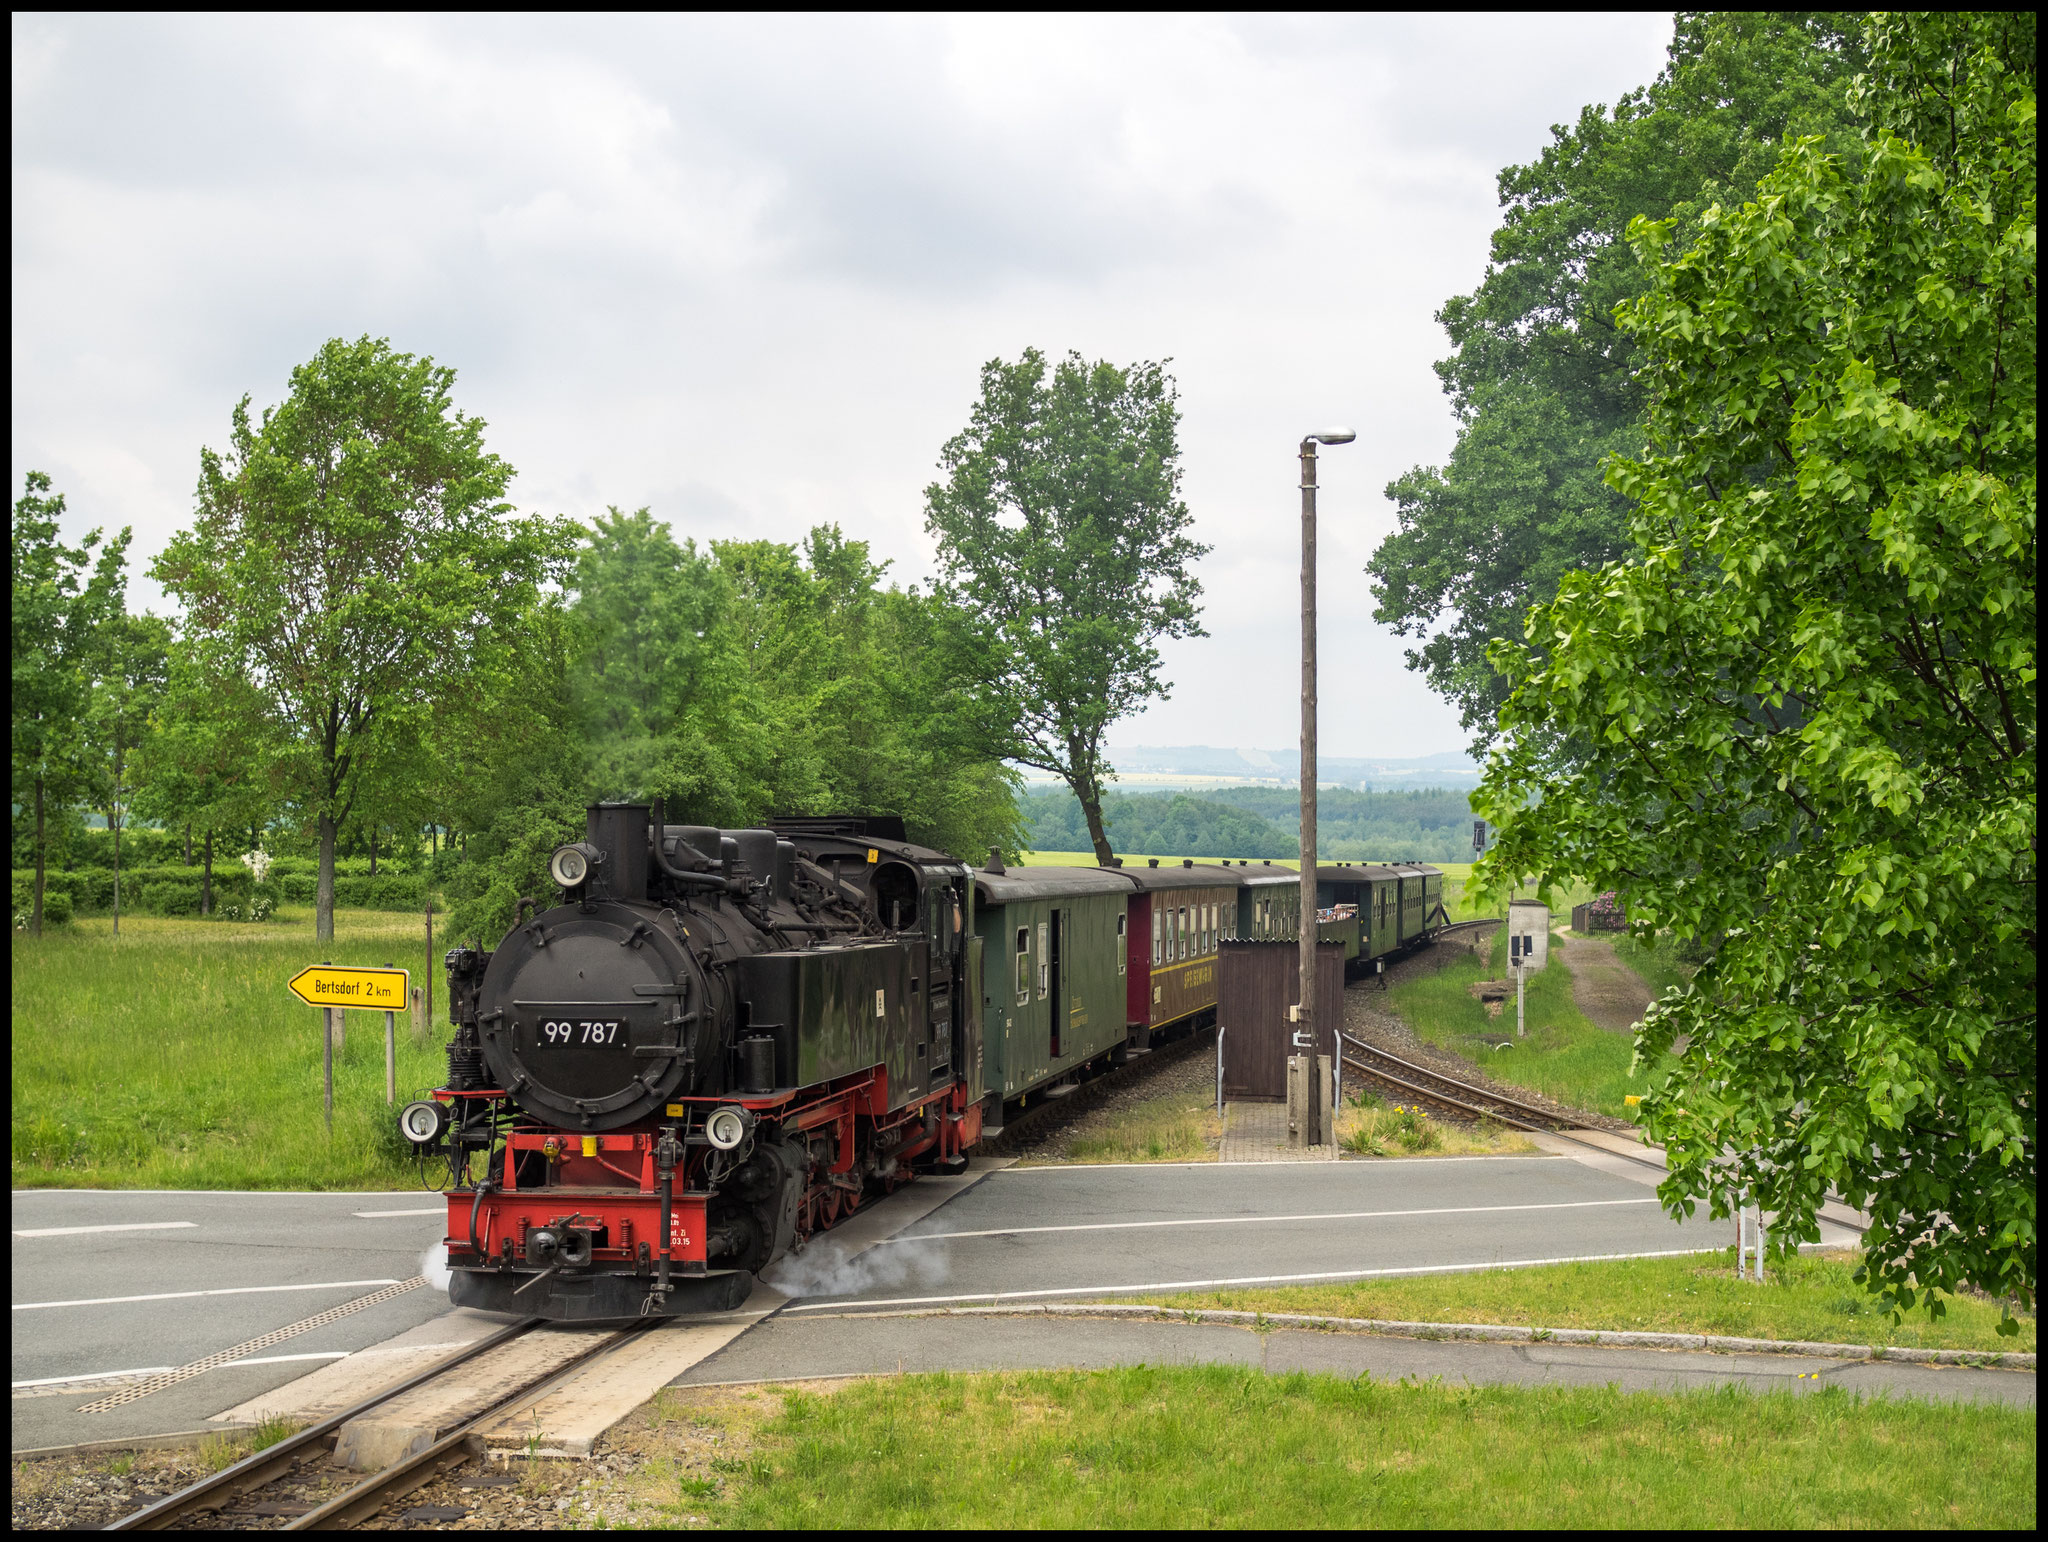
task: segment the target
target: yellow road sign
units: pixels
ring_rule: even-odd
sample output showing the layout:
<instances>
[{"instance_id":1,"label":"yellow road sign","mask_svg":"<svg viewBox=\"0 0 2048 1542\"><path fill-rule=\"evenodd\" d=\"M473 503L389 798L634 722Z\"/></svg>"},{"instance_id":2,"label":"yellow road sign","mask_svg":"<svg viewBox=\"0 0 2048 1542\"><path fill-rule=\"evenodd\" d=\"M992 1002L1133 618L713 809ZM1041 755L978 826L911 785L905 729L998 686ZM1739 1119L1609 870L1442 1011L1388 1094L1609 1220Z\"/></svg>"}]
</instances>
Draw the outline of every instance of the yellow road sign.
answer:
<instances>
[{"instance_id":1,"label":"yellow road sign","mask_svg":"<svg viewBox=\"0 0 2048 1542\"><path fill-rule=\"evenodd\" d=\"M304 968L287 983L290 990L308 1003L316 1006L398 1011L409 1008L408 972L404 969L321 965Z\"/></svg>"}]
</instances>

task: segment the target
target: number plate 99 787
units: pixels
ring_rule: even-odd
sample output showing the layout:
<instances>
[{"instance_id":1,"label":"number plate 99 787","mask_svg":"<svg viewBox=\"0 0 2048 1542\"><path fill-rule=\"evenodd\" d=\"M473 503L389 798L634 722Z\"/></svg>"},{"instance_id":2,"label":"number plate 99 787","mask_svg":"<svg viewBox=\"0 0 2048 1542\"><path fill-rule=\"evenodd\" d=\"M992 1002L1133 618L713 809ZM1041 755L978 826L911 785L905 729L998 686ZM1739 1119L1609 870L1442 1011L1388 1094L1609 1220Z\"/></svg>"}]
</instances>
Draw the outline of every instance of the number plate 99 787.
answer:
<instances>
[{"instance_id":1,"label":"number plate 99 787","mask_svg":"<svg viewBox=\"0 0 2048 1542\"><path fill-rule=\"evenodd\" d=\"M536 1024L536 1047L614 1049L629 1049L628 1024L622 1020L543 1016Z\"/></svg>"}]
</instances>

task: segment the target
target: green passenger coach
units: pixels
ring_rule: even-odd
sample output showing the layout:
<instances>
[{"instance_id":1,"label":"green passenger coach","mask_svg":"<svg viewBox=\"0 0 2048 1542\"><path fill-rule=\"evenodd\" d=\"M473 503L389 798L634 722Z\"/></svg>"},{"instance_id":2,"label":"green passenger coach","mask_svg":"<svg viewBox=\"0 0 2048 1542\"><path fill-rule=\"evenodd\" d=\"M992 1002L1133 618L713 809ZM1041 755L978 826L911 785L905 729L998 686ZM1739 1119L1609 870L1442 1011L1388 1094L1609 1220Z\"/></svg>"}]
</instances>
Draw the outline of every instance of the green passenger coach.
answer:
<instances>
[{"instance_id":1,"label":"green passenger coach","mask_svg":"<svg viewBox=\"0 0 2048 1542\"><path fill-rule=\"evenodd\" d=\"M1089 868L1042 867L1006 872L974 870L976 935L983 941L984 1079L988 1093L1008 1103L1077 1072L1091 1061L1120 1049L1126 1043L1127 904L1133 885L1115 872Z\"/></svg>"}]
</instances>

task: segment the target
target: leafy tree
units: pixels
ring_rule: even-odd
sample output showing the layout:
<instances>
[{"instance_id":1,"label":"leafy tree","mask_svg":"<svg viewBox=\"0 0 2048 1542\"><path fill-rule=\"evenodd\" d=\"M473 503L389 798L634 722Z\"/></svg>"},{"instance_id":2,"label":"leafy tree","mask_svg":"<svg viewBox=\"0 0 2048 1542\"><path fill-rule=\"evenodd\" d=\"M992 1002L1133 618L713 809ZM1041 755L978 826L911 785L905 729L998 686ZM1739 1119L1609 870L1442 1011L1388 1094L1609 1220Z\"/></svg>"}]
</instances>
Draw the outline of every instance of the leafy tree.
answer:
<instances>
[{"instance_id":1,"label":"leafy tree","mask_svg":"<svg viewBox=\"0 0 2048 1542\"><path fill-rule=\"evenodd\" d=\"M119 613L128 529L102 548L99 530L73 548L58 541L58 525L66 504L46 474L31 470L11 516L12 792L17 810L32 810L35 877L30 918L31 934L42 935L50 805L66 806L86 794L92 769L84 721L91 696L92 664L107 619Z\"/></svg>"},{"instance_id":2,"label":"leafy tree","mask_svg":"<svg viewBox=\"0 0 2048 1542\"><path fill-rule=\"evenodd\" d=\"M483 447L483 423L452 408L454 371L367 338L330 341L293 373L289 398L252 424L246 395L234 410L229 454L202 451L197 520L170 542L152 572L188 609L187 637L212 678L250 681L262 706L259 741L276 795L300 806L319 834L316 935L331 940L336 833L376 783L380 764L407 756L443 706L475 697L536 602L540 585L565 567L570 540L559 521L513 517L504 497L513 468Z\"/></svg>"},{"instance_id":3,"label":"leafy tree","mask_svg":"<svg viewBox=\"0 0 2048 1542\"><path fill-rule=\"evenodd\" d=\"M480 678L478 690L441 717L439 735L439 799L451 823L467 833L448 883L456 903L449 919L450 936L478 938L489 946L513 924L520 898L549 895L548 858L564 840L581 838L587 803L592 800L588 744L577 709L574 676L579 664L580 632L559 600L550 597L530 613L496 667Z\"/></svg>"},{"instance_id":4,"label":"leafy tree","mask_svg":"<svg viewBox=\"0 0 2048 1542\"><path fill-rule=\"evenodd\" d=\"M691 542L679 546L669 528L644 507L627 516L614 507L594 521L576 556L573 616L580 630L581 666L573 671L578 710L590 738L593 783L607 797L642 797L656 788L669 732L685 705L702 693L707 657L718 645L705 642L729 598L714 559Z\"/></svg>"},{"instance_id":5,"label":"leafy tree","mask_svg":"<svg viewBox=\"0 0 2048 1542\"><path fill-rule=\"evenodd\" d=\"M86 726L93 758L91 782L94 797L105 815L110 840L113 876L113 935L119 936L121 837L133 791L134 758L164 689L170 635L168 622L149 614L131 615L121 612L109 617L99 629L94 652L95 676Z\"/></svg>"},{"instance_id":6,"label":"leafy tree","mask_svg":"<svg viewBox=\"0 0 2048 1542\"><path fill-rule=\"evenodd\" d=\"M252 742L264 721L263 704L247 681L211 678L194 654L174 640L169 655L164 692L137 756L135 810L138 815L200 831L201 915L211 915L215 836L264 824L271 813L259 746Z\"/></svg>"},{"instance_id":7,"label":"leafy tree","mask_svg":"<svg viewBox=\"0 0 2048 1542\"><path fill-rule=\"evenodd\" d=\"M1640 1055L1678 1054L1677 1071L1645 1103L1645 1124L1671 1155L1666 1204L1723 1215L1746 1193L1777 1214L1777 1244L1818 1237L1813 1215L1830 1187L1873 1214L1865 1276L1896 1310L1967 1284L2030 1302L2036 1285L2035 24L2031 13L1876 16L1859 103L1870 124L1853 156L1801 138L1746 205L1705 210L1687 247L1668 220L1631 227L1654 286L1621 314L1644 351L1653 444L1608 473L1635 510L1631 559L1564 579L1555 603L1534 610L1527 645L1496 645L1493 659L1515 684L1477 802L1502 830L1479 875L1496 893L1521 872L1625 889L1637 930L1665 927L1712 950L1689 992L1667 996L1644 1021Z\"/></svg>"},{"instance_id":8,"label":"leafy tree","mask_svg":"<svg viewBox=\"0 0 2048 1542\"><path fill-rule=\"evenodd\" d=\"M1506 168L1498 179L1503 216L1486 276L1475 293L1451 299L1438 314L1457 352L1436 366L1460 423L1458 442L1444 467L1417 467L1387 486L1400 522L1369 563L1379 620L1422 642L1407 658L1437 692L1459 705L1465 726L1487 741L1507 686L1485 655L1491 639L1519 637L1529 604L1553 597L1563 576L1623 555L1628 545L1628 506L1600 474L1610 453L1635 454L1643 444L1646 403L1636 342L1613 318L1616 304L1644 292L1649 277L1623 235L1635 215L1670 218L1690 232L1707 206L1747 198L1790 137L1821 132L1848 146L1846 89L1861 61L1860 13L1719 13L1679 13L1666 67L1652 86L1624 95L1611 110L1589 105L1533 164Z\"/></svg>"},{"instance_id":9,"label":"leafy tree","mask_svg":"<svg viewBox=\"0 0 2048 1542\"><path fill-rule=\"evenodd\" d=\"M1015 364L990 360L967 428L944 445L940 465L946 479L926 491L927 530L937 538L946 595L986 627L981 640L961 655L995 712L998 748L1005 758L1061 776L1080 800L1098 861L1112 856L1101 808L1104 781L1114 774L1103 753L1106 728L1171 689L1160 677L1159 639L1202 636L1193 564L1209 550L1190 536L1191 516L1180 496L1177 393L1162 364L1142 362L1127 369L1070 355L1049 371L1044 354L1028 348Z\"/></svg>"}]
</instances>

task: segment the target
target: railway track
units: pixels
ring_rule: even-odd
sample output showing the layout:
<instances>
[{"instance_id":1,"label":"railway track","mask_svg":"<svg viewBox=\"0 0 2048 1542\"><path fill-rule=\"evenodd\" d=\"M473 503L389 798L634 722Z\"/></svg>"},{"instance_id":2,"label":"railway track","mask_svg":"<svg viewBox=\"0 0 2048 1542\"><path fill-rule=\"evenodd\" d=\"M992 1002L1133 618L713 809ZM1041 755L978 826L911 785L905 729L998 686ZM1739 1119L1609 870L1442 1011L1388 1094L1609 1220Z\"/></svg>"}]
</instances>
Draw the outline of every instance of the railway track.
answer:
<instances>
[{"instance_id":1,"label":"railway track","mask_svg":"<svg viewBox=\"0 0 2048 1542\"><path fill-rule=\"evenodd\" d=\"M1597 1141L1588 1140L1571 1132L1570 1120L1559 1113L1459 1079L1418 1064L1345 1033L1341 1035L1344 1063L1366 1078L1397 1093L1462 1119L1487 1119L1519 1129L1546 1133L1661 1172L1666 1168L1660 1160L1617 1151Z\"/></svg>"},{"instance_id":2,"label":"railway track","mask_svg":"<svg viewBox=\"0 0 2048 1542\"><path fill-rule=\"evenodd\" d=\"M468 1367L508 1343L546 1325L536 1318L510 1325L410 1378L109 1525L107 1530L224 1529L324 1530L353 1528L443 1472L486 1453L482 1432L509 1413L539 1400L586 1366L619 1348L649 1324L635 1324L603 1338L569 1360L554 1365L501 1396L423 1449L354 1481L340 1493L298 1514L296 1505L263 1500L264 1491L316 1477L344 1427L407 1394Z\"/></svg>"}]
</instances>

